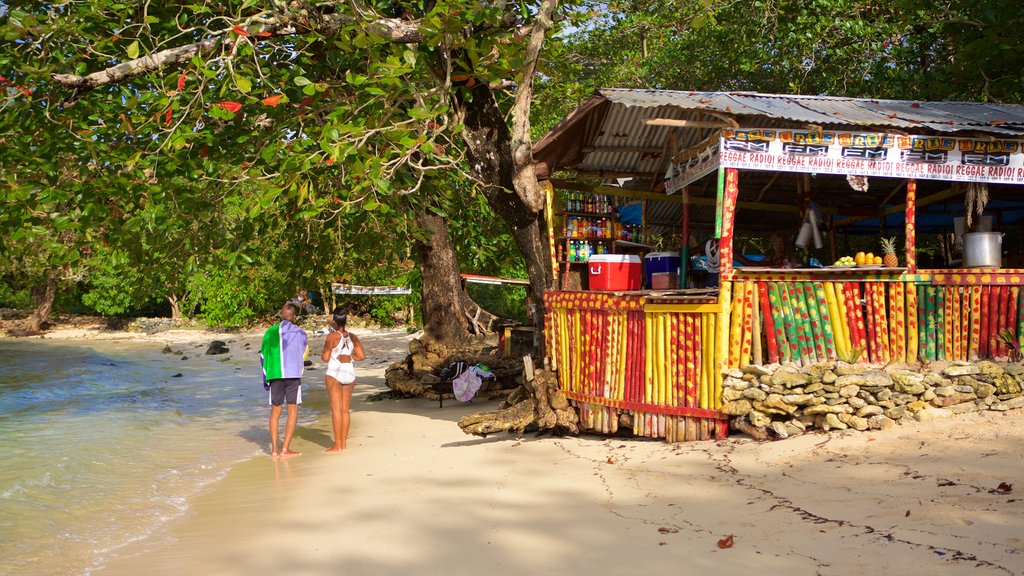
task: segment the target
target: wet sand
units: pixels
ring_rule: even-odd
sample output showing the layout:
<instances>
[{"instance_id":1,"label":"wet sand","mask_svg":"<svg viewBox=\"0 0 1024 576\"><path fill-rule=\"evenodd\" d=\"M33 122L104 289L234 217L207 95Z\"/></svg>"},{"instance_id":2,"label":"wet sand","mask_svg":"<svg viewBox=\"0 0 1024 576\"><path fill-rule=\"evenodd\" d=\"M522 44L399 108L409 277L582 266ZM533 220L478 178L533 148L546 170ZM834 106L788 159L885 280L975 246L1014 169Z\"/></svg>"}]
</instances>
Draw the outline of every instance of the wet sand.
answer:
<instances>
[{"instance_id":1,"label":"wet sand","mask_svg":"<svg viewBox=\"0 0 1024 576\"><path fill-rule=\"evenodd\" d=\"M239 465L195 501L188 514L151 539L119 550L122 555L95 575L233 574L390 575L427 574L606 574L714 571L720 574L1023 574L1024 564L1024 412L974 414L863 434L851 431L815 434L763 444L739 436L725 441L669 445L664 442L589 436L573 438L497 435L482 439L464 435L455 423L462 414L496 407L494 402L463 404L412 400L364 402L366 395L383 390L383 367L404 353L406 335L363 335L368 354L354 395L350 450L339 455L321 452L332 442L328 417L301 429L292 447L303 455L286 461L263 456ZM319 371L307 375L307 403L326 405ZM1002 482L1013 486L1009 493L997 489Z\"/></svg>"}]
</instances>

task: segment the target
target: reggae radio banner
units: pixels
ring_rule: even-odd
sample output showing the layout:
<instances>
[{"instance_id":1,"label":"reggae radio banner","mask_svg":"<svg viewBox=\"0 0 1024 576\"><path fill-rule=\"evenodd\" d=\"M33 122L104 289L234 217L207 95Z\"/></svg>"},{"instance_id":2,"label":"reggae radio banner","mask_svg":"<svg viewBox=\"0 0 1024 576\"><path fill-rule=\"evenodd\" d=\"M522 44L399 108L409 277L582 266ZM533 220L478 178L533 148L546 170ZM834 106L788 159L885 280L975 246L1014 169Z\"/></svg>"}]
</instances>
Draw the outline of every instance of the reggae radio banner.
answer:
<instances>
[{"instance_id":1,"label":"reggae radio banner","mask_svg":"<svg viewBox=\"0 0 1024 576\"><path fill-rule=\"evenodd\" d=\"M722 132L720 162L722 167L743 169L906 178L1015 184L1024 184L1024 141L975 139L950 136L923 136L837 131L817 131L765 129L727 129Z\"/></svg>"}]
</instances>

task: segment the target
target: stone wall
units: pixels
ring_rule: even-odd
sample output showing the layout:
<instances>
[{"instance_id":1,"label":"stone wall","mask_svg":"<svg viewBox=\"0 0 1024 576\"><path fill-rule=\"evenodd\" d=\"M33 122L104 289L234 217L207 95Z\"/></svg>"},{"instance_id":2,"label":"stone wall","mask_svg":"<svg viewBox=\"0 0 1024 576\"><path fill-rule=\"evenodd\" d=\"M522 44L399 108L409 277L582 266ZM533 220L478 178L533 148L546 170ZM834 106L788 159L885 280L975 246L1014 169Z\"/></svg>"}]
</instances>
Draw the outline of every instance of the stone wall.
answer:
<instances>
[{"instance_id":1,"label":"stone wall","mask_svg":"<svg viewBox=\"0 0 1024 576\"><path fill-rule=\"evenodd\" d=\"M784 438L813 429L830 430L851 428L859 431L885 429L911 420L922 421L982 410L1002 411L1024 407L1024 365L975 362L934 363L919 369L905 364L885 366L828 362L801 368L794 365L750 365L726 371L723 386L723 412L730 416L731 427L759 439Z\"/></svg>"}]
</instances>

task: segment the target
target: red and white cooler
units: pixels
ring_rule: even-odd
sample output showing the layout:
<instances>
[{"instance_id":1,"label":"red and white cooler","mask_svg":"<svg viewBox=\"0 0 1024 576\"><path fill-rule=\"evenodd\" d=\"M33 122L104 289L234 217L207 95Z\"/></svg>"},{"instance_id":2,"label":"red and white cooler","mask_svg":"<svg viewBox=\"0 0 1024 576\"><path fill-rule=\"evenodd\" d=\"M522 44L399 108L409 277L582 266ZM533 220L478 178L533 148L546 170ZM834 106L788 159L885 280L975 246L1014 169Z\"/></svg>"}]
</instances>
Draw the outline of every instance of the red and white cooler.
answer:
<instances>
[{"instance_id":1,"label":"red and white cooler","mask_svg":"<svg viewBox=\"0 0 1024 576\"><path fill-rule=\"evenodd\" d=\"M640 290L642 282L642 267L640 257L635 255L613 254L594 254L588 259L589 279L589 289L603 291L623 291Z\"/></svg>"}]
</instances>

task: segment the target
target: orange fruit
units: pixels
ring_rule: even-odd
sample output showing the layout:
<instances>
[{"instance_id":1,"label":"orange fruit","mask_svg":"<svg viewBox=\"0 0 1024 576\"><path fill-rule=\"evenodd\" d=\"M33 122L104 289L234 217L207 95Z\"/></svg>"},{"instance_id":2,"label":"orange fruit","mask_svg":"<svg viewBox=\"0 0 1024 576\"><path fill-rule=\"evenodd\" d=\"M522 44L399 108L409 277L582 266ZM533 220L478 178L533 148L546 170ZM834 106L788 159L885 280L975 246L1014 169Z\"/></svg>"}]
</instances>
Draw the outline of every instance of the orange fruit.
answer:
<instances>
[{"instance_id":1,"label":"orange fruit","mask_svg":"<svg viewBox=\"0 0 1024 576\"><path fill-rule=\"evenodd\" d=\"M855 255L854 260L857 265L863 265L865 262L866 256L864 252L859 252Z\"/></svg>"},{"instance_id":2,"label":"orange fruit","mask_svg":"<svg viewBox=\"0 0 1024 576\"><path fill-rule=\"evenodd\" d=\"M881 265L883 262L883 258L880 256L875 256L874 260L874 264L879 265Z\"/></svg>"}]
</instances>

